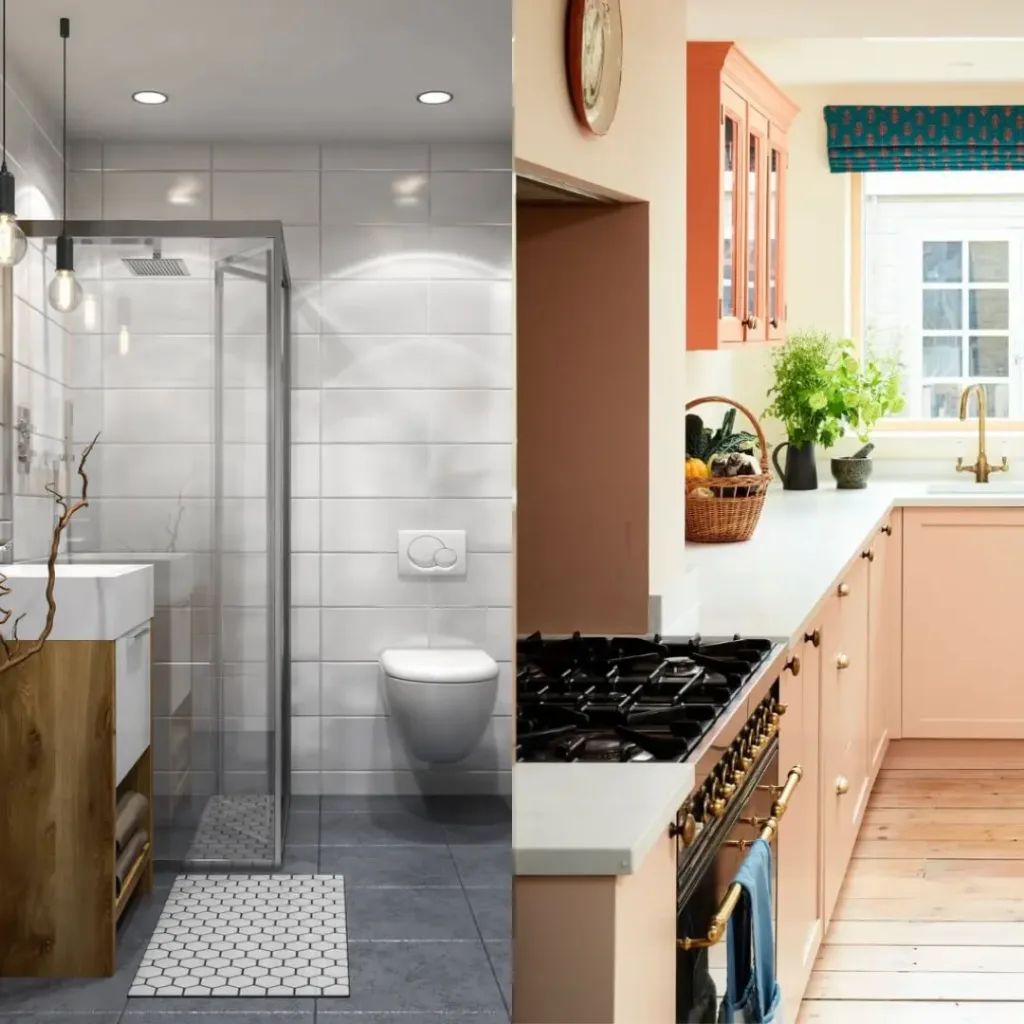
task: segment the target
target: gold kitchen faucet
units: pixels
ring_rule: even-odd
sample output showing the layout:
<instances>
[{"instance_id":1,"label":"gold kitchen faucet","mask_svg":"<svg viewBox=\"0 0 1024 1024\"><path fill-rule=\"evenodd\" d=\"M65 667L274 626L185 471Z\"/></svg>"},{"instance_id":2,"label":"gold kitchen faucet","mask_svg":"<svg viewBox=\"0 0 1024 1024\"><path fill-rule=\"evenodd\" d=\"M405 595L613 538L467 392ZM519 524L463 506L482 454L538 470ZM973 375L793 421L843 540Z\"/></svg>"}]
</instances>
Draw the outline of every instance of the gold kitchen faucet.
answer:
<instances>
[{"instance_id":1,"label":"gold kitchen faucet","mask_svg":"<svg viewBox=\"0 0 1024 1024\"><path fill-rule=\"evenodd\" d=\"M956 472L973 472L977 483L987 483L991 473L1009 470L1009 463L1004 455L1000 465L990 465L986 452L986 416L987 396L984 384L975 383L967 386L960 395L959 419L964 422L967 418L969 397L973 393L977 393L978 405L979 447L975 465L964 466L962 457L957 458Z\"/></svg>"}]
</instances>

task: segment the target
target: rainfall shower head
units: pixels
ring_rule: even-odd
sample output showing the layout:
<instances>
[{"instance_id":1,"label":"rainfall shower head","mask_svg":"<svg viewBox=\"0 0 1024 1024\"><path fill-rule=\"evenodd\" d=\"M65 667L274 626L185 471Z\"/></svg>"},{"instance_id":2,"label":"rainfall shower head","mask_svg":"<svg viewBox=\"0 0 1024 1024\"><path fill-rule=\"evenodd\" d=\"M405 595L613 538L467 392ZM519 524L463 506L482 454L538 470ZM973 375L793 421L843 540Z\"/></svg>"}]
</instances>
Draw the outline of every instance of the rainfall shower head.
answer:
<instances>
[{"instance_id":1,"label":"rainfall shower head","mask_svg":"<svg viewBox=\"0 0 1024 1024\"><path fill-rule=\"evenodd\" d=\"M148 277L186 277L191 276L186 263L181 258L164 258L159 243L154 243L152 257L140 258L122 258L122 262L129 270L133 276Z\"/></svg>"}]
</instances>

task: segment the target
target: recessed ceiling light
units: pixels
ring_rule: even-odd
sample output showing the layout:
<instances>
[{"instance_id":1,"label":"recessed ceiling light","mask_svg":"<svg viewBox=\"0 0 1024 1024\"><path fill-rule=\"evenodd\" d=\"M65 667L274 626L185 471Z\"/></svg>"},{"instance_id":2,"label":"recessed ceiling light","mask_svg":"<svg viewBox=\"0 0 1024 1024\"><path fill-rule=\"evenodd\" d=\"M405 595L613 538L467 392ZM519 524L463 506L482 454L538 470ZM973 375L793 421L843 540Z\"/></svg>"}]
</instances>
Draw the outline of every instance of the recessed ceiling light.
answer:
<instances>
[{"instance_id":1,"label":"recessed ceiling light","mask_svg":"<svg viewBox=\"0 0 1024 1024\"><path fill-rule=\"evenodd\" d=\"M141 90L132 94L133 100L141 104L150 105L159 105L167 102L168 96L164 93L153 90Z\"/></svg>"},{"instance_id":2,"label":"recessed ceiling light","mask_svg":"<svg viewBox=\"0 0 1024 1024\"><path fill-rule=\"evenodd\" d=\"M453 99L453 95L449 92L440 90L433 90L423 92L417 96L418 102L428 105L439 105L448 103Z\"/></svg>"}]
</instances>

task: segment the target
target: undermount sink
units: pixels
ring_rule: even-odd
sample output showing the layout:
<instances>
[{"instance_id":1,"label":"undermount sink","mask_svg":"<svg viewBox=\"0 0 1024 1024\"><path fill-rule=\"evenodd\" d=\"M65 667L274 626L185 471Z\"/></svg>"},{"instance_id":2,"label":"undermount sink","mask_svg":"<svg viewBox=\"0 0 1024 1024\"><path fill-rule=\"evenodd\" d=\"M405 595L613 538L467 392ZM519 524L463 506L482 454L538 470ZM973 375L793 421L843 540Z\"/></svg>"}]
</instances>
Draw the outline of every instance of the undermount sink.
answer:
<instances>
[{"instance_id":1,"label":"undermount sink","mask_svg":"<svg viewBox=\"0 0 1024 1024\"><path fill-rule=\"evenodd\" d=\"M928 484L926 490L928 494L941 495L945 494L956 495L968 494L983 497L987 494L998 495L1019 495L1024 496L1024 478L1005 477L1001 475L990 479L987 483L979 483L971 478L937 482Z\"/></svg>"}]
</instances>

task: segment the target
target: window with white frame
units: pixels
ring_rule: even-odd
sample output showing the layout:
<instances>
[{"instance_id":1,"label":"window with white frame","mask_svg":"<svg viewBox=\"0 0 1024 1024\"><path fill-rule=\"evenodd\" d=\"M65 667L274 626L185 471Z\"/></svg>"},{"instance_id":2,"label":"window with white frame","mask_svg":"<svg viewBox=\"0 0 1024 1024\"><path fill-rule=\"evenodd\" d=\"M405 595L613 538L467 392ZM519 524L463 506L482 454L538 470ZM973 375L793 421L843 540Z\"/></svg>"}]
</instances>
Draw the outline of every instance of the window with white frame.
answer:
<instances>
[{"instance_id":1,"label":"window with white frame","mask_svg":"<svg viewBox=\"0 0 1024 1024\"><path fill-rule=\"evenodd\" d=\"M903 418L930 420L957 418L961 390L970 383L985 384L989 416L1024 420L1022 379L1024 348L1024 172L920 172L916 173L870 173L864 175L864 333L869 349L896 351L905 366Z\"/></svg>"}]
</instances>

